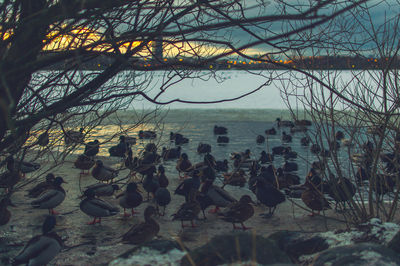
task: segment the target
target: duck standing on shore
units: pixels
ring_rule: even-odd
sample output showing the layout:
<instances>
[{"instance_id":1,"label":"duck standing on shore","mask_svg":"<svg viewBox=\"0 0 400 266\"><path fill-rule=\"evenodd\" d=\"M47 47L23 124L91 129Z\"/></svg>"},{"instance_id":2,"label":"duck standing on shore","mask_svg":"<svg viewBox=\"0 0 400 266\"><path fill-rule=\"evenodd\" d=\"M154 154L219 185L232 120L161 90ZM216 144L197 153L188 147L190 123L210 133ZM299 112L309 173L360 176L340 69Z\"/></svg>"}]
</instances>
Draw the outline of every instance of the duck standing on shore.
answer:
<instances>
[{"instance_id":1,"label":"duck standing on shore","mask_svg":"<svg viewBox=\"0 0 400 266\"><path fill-rule=\"evenodd\" d=\"M268 218L272 217L277 205L284 202L285 200L285 195L271 184L267 182L260 178L261 179L257 179L256 183L254 184L256 187L255 192L256 196L259 201L260 202L269 208L269 213L261 214L259 215L265 217L263 218Z\"/></svg>"},{"instance_id":2,"label":"duck standing on shore","mask_svg":"<svg viewBox=\"0 0 400 266\"><path fill-rule=\"evenodd\" d=\"M254 209L250 203L255 204L252 200L250 196L246 195L243 195L238 202L233 203L226 208L226 209L219 213L218 214L222 220L232 223L233 227L233 229L240 229L245 230L250 229L252 228L245 227L244 222L250 218L254 215ZM236 223L240 223L242 227L236 227L235 225Z\"/></svg>"},{"instance_id":3,"label":"duck standing on shore","mask_svg":"<svg viewBox=\"0 0 400 266\"><path fill-rule=\"evenodd\" d=\"M119 204L124 210L124 217L129 217L130 215L126 213L126 209L131 209L132 217L135 213L134 208L138 207L143 201L143 198L141 194L137 189L137 184L133 182L132 182L128 184L125 192L117 196L118 199L119 197Z\"/></svg>"},{"instance_id":4,"label":"duck standing on shore","mask_svg":"<svg viewBox=\"0 0 400 266\"><path fill-rule=\"evenodd\" d=\"M64 244L60 236L51 230L53 230L56 224L56 220L54 216L47 216L43 224L42 229L42 234L34 237L30 239L23 249L13 260L11 265L18 265L22 264L29 265L45 265L49 263L53 259L54 259L64 246Z\"/></svg>"},{"instance_id":5,"label":"duck standing on shore","mask_svg":"<svg viewBox=\"0 0 400 266\"><path fill-rule=\"evenodd\" d=\"M55 179L55 177L53 173L50 173L46 175L46 181L41 182L28 191L28 197L35 198L36 198L45 191L51 187L52 187Z\"/></svg>"},{"instance_id":6,"label":"duck standing on shore","mask_svg":"<svg viewBox=\"0 0 400 266\"><path fill-rule=\"evenodd\" d=\"M61 184L66 183L63 179L62 177L56 177L54 181L53 182L53 186L46 190L35 200L31 202L31 205L35 208L43 209L47 209L49 210L49 214L55 215L59 214L58 213L54 211L54 208L61 204L64 200L66 196L66 192L65 191L61 186Z\"/></svg>"},{"instance_id":7,"label":"duck standing on shore","mask_svg":"<svg viewBox=\"0 0 400 266\"><path fill-rule=\"evenodd\" d=\"M105 201L98 198L95 198L95 194L94 190L90 189L86 191L85 190L84 196L87 197L83 199L80 203L80 207L81 211L95 219L92 221L86 224L93 225L97 223L101 223L101 218L115 215L120 212L119 211L118 207L114 206L111 204ZM96 219L99 218L98 220Z\"/></svg>"},{"instance_id":8,"label":"duck standing on shore","mask_svg":"<svg viewBox=\"0 0 400 266\"><path fill-rule=\"evenodd\" d=\"M74 163L74 165L76 168L81 170L80 174L80 178L83 175L89 174L89 171L95 164L94 160L93 160L89 157L83 154L84 155L79 155ZM88 173L85 173L85 170L88 170Z\"/></svg>"},{"instance_id":9,"label":"duck standing on shore","mask_svg":"<svg viewBox=\"0 0 400 266\"><path fill-rule=\"evenodd\" d=\"M196 198L198 191L194 189L191 189L189 193L188 201L182 204L176 213L171 216L173 216L173 220L181 220L181 227L183 228L187 226L182 222L187 221L191 221L191 225L192 227L196 227L197 226L193 222L195 218L196 220L198 215L201 210L201 207L199 203Z\"/></svg>"},{"instance_id":10,"label":"duck standing on shore","mask_svg":"<svg viewBox=\"0 0 400 266\"><path fill-rule=\"evenodd\" d=\"M118 170L116 170L110 167L104 165L102 161L101 160L97 160L95 165L93 169L92 170L92 176L96 179L100 181L112 181L117 175L118 177Z\"/></svg>"},{"instance_id":11,"label":"duck standing on shore","mask_svg":"<svg viewBox=\"0 0 400 266\"><path fill-rule=\"evenodd\" d=\"M6 208L9 206L15 207L15 206L11 201L9 196L8 195L0 201L0 226L4 225L8 223L11 217L11 212Z\"/></svg>"},{"instance_id":12,"label":"duck standing on shore","mask_svg":"<svg viewBox=\"0 0 400 266\"><path fill-rule=\"evenodd\" d=\"M138 245L146 242L151 240L159 233L160 227L156 220L152 217L157 213L155 208L152 206L147 206L144 212L144 217L145 221L138 224L133 225L122 237L122 242L131 244Z\"/></svg>"}]
</instances>

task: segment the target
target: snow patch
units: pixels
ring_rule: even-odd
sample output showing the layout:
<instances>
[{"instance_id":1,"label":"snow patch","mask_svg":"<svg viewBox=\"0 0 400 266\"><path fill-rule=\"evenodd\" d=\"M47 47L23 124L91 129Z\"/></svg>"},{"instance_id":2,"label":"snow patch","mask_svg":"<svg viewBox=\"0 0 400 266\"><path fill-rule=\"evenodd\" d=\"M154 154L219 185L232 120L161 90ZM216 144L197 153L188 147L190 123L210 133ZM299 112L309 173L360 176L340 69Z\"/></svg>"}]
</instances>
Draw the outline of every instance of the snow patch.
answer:
<instances>
[{"instance_id":1,"label":"snow patch","mask_svg":"<svg viewBox=\"0 0 400 266\"><path fill-rule=\"evenodd\" d=\"M173 249L168 252L162 254L158 251L147 247L142 247L133 255L128 258L118 258L109 263L110 266L124 266L133 265L142 266L146 265L157 266L180 265L180 261L185 254L186 256L186 252L177 249Z\"/></svg>"}]
</instances>

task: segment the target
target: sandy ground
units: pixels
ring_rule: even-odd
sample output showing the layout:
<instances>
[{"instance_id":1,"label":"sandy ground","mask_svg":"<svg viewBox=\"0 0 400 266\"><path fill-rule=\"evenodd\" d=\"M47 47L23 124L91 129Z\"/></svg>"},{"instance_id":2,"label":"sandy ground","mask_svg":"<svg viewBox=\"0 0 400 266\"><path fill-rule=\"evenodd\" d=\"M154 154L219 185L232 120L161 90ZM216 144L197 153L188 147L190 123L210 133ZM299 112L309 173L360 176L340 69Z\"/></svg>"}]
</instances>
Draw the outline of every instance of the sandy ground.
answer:
<instances>
[{"instance_id":1,"label":"sandy ground","mask_svg":"<svg viewBox=\"0 0 400 266\"><path fill-rule=\"evenodd\" d=\"M143 220L143 210L150 203L143 203L137 209L140 214L127 218L122 217L122 208L120 214L103 219L101 224L93 225L85 224L92 219L79 210L79 202L80 188L97 182L92 176L88 175L79 178L79 171L73 165L76 155L70 155L66 160L64 164L52 171L58 176L62 176L69 184L62 185L67 192L66 200L55 210L61 213L57 218L57 225L56 229L60 236L64 239L67 246L73 246L85 243L86 244L61 252L49 265L104 265L117 256L132 248L132 245L120 243L119 237L123 234L134 224ZM244 224L264 237L281 230L287 230L309 232L319 232L347 227L345 223L335 220L343 218L331 209L324 214L332 218L316 217L309 217L306 211L287 200L284 204L279 205L273 217L269 219L264 219L258 216L268 209L260 205L255 207L255 215ZM18 207L8 207L13 216L8 224L0 228L1 242L14 246L0 252L0 258L14 257L22 247L31 237L40 233L43 220L47 214L47 210L33 209L30 205L31 199L25 196L27 190L36 183L32 183L13 194L12 201ZM203 244L215 235L232 231L232 225L219 219L215 214L207 214L207 221L197 221L198 228L188 228L183 231L179 221L171 221L171 216L185 199L180 196L172 195L172 201L167 208L165 216L156 218L160 225L159 237L166 238L180 238L188 248L194 248ZM172 193L180 181L176 172L174 160L165 164L170 183L169 188ZM255 197L249 190L226 186L226 190L237 198L244 194L250 194L255 201ZM122 163L117 158L99 157L107 165L116 167ZM122 170L117 178L122 178L128 175L128 170ZM104 199L117 205L118 201L113 197ZM294 201L301 206L305 205L299 200ZM41 161L45 164L46 160Z\"/></svg>"}]
</instances>

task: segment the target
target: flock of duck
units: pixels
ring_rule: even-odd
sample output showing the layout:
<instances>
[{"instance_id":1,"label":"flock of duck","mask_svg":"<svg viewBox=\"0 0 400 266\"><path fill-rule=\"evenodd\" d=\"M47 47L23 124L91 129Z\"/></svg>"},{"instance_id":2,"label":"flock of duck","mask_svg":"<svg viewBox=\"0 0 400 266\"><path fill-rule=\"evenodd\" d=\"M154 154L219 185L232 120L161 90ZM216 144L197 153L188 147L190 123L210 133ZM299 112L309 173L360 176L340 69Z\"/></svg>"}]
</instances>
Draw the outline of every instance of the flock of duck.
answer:
<instances>
[{"instance_id":1,"label":"flock of duck","mask_svg":"<svg viewBox=\"0 0 400 266\"><path fill-rule=\"evenodd\" d=\"M170 132L170 142L176 144L175 148L162 148L160 155L155 144L151 142L146 145L142 153L134 158L131 147L136 143L136 139L120 136L119 143L109 149L110 156L123 158L124 165L130 172L130 181L123 185L113 181L118 177L119 170L106 165L96 157L101 146L97 140L84 143L83 129L78 132L70 131L64 136L66 145L76 142L85 144L85 150L74 162L75 167L82 170L81 175L89 174L99 182L85 188L80 198L80 210L94 219L87 223L91 226L101 222L102 218L117 215L123 207L123 216L128 217L134 214L137 207L147 201L152 202L145 209L143 222L134 225L121 237L124 243L139 244L152 239L158 234L160 227L157 221L157 216L163 216L172 196L183 196L185 200L172 216L172 220L180 221L182 228L187 226L196 227L195 221L201 213L206 220L205 210L210 207L215 207L208 212L217 214L220 219L232 224L233 229L249 229L243 224L255 214L254 206L260 204L268 207L268 212L260 215L264 218L272 217L277 206L286 200L287 196L299 197L311 211L311 215L330 208L330 202L324 197L326 192L336 203L343 203L353 197L356 191L355 185L348 179L324 182L322 176L324 165L318 162L314 162L303 184L294 172L299 169L295 160L298 154L287 145L273 147L270 154L263 150L258 159L251 159L251 150L230 154L234 171L228 172L230 163L227 158L218 162L211 153L212 145L202 143L198 145L197 152L203 155L203 161L196 163L191 162L187 153L183 152L184 145L190 140L179 133ZM49 213L43 224L42 233L29 241L19 255L14 258L13 264L45 265L62 250L63 243L60 237L53 231L56 221L54 216L58 214L55 210L66 198L66 193L62 186L65 182L63 178L52 173L48 173L44 181L29 189L27 195L32 198L31 204L32 208L47 209ZM0 175L0 187L5 188L5 195L0 203L0 225L6 225L12 215L6 206L14 206L10 199L13 188L22 178L22 174L36 170L40 165L19 162L9 155L6 160L6 171ZM291 143L294 132L305 131L312 124L306 120L292 122L277 119L277 128L290 127L289 134L282 130L281 140L285 143ZM181 182L176 188L168 189L169 183L162 161L175 160ZM247 186L257 200L257 204L248 193L238 199L225 190L225 186L235 186L242 187ZM224 141L229 143L227 128L215 125L214 134L220 137L226 137ZM357 174L360 180L365 179L368 172L368 159L364 161ZM152 131L139 131L139 139L156 139L156 133ZM274 168L273 161L276 156L284 157L285 162L280 168ZM120 207L110 203L104 198L115 194ZM327 152L313 145L310 151L322 154ZM279 133L274 127L265 131L266 136ZM309 138L301 138L301 145L306 146L310 144ZM335 139L340 142L345 136L339 130ZM257 144L265 141L265 137L260 135L256 139ZM388 154L383 160L390 164L393 158ZM367 155L372 146L368 142L365 146ZM220 178L223 186L218 185Z\"/></svg>"}]
</instances>

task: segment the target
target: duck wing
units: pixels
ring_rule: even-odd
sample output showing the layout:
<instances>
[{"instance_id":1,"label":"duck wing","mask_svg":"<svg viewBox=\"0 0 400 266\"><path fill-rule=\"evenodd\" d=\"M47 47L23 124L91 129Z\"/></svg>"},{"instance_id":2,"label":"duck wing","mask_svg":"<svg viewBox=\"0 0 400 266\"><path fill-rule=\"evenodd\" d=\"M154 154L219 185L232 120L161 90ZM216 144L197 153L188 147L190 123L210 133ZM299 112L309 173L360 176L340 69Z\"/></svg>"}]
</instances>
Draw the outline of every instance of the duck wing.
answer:
<instances>
[{"instance_id":1,"label":"duck wing","mask_svg":"<svg viewBox=\"0 0 400 266\"><path fill-rule=\"evenodd\" d=\"M31 202L31 205L35 208L53 208L59 205L65 198L65 192L62 191L58 189L51 189L44 191L37 199Z\"/></svg>"},{"instance_id":2,"label":"duck wing","mask_svg":"<svg viewBox=\"0 0 400 266\"><path fill-rule=\"evenodd\" d=\"M96 217L100 217L111 216L117 214L119 211L118 207L115 206L107 202L100 199L94 199L87 199L81 202L80 207L83 212L91 216Z\"/></svg>"}]
</instances>

